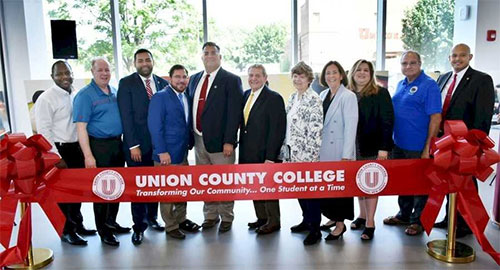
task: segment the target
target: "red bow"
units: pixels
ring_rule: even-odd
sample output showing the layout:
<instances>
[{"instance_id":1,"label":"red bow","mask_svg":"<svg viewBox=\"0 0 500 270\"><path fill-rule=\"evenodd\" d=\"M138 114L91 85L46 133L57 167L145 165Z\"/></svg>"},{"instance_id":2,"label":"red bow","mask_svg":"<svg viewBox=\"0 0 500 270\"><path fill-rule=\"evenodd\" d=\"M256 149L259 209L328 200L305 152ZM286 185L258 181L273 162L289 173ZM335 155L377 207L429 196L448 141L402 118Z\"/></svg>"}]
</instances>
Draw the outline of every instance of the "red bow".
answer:
<instances>
[{"instance_id":1,"label":"red bow","mask_svg":"<svg viewBox=\"0 0 500 270\"><path fill-rule=\"evenodd\" d=\"M64 228L65 218L55 201L51 200L46 184L50 177L58 169L53 166L61 160L58 155L49 151L52 147L48 141L41 135L33 135L28 140L24 134L11 134L4 137L0 142L0 217L0 243L6 250L0 253L0 267L23 262L27 255L31 239L31 202L38 202L44 211L60 236ZM17 245L9 248L18 201L27 202L27 207L25 213L22 217L18 234Z\"/></svg>"},{"instance_id":2,"label":"red bow","mask_svg":"<svg viewBox=\"0 0 500 270\"><path fill-rule=\"evenodd\" d=\"M500 155L493 150L494 143L485 132L475 129L469 131L463 121L457 120L450 120L445 122L445 133L441 138L432 140L431 152L434 156L433 165L426 171L426 175L433 183L427 203L421 215L421 223L429 235L443 203L444 198L447 193L457 193L457 208L473 232L482 248L488 254L500 265L500 254L495 251L483 233L489 221L489 217L474 185L472 178L473 176L484 182L493 171L490 166L500 161Z\"/></svg>"}]
</instances>

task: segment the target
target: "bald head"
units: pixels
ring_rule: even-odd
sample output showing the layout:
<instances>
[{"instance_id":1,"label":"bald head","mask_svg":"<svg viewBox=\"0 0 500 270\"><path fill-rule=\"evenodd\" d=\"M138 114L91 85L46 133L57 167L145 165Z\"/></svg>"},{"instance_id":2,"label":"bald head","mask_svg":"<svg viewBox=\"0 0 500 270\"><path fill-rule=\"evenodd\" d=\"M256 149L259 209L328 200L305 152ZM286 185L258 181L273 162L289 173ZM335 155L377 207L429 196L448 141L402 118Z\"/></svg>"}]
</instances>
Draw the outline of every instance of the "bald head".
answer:
<instances>
[{"instance_id":1,"label":"bald head","mask_svg":"<svg viewBox=\"0 0 500 270\"><path fill-rule=\"evenodd\" d=\"M470 47L465 44L461 43L456 45L452 48L449 58L449 60L454 72L457 73L468 67L471 60L473 56L470 52Z\"/></svg>"}]
</instances>

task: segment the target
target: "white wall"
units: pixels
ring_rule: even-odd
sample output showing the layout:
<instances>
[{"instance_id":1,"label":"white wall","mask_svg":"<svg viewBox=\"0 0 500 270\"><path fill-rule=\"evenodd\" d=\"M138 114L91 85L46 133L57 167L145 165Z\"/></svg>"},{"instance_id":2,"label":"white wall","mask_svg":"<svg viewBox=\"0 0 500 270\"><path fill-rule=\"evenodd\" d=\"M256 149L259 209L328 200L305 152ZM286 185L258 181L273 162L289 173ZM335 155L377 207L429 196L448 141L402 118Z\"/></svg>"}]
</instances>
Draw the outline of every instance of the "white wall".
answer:
<instances>
[{"instance_id":1,"label":"white wall","mask_svg":"<svg viewBox=\"0 0 500 270\"><path fill-rule=\"evenodd\" d=\"M474 67L491 75L495 84L500 84L500 36L500 0L479 0L478 13L478 17L476 33L475 58ZM496 40L492 42L486 40L487 30L496 30L497 34Z\"/></svg>"}]
</instances>

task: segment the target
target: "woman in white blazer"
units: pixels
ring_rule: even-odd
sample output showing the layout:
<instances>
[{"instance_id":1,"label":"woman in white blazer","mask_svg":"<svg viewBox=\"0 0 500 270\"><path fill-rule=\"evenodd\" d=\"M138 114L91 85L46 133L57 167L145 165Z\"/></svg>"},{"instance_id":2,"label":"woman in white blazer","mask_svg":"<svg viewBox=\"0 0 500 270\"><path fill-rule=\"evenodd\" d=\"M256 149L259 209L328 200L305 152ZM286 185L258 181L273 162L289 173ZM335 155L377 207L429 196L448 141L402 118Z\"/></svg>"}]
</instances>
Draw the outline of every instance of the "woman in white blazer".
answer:
<instances>
[{"instance_id":1,"label":"woman in white blazer","mask_svg":"<svg viewBox=\"0 0 500 270\"><path fill-rule=\"evenodd\" d=\"M336 61L330 61L324 67L320 79L320 84L330 87L320 93L324 112L323 133L320 151L320 161L329 161L352 160L356 160L356 149L355 144L358 119L358 104L356 95L350 90L345 87L348 83L346 73L340 64ZM341 237L346 230L344 222L345 219L353 220L354 216L354 208L353 197L349 198L340 198L324 199L322 205L322 213L331 220L330 225L335 227L325 239L328 240L335 240Z\"/></svg>"},{"instance_id":2,"label":"woman in white blazer","mask_svg":"<svg viewBox=\"0 0 500 270\"><path fill-rule=\"evenodd\" d=\"M312 90L310 86L314 78L313 72L311 68L303 62L300 62L292 68L292 78L293 84L297 91L291 95L286 108L287 115L286 136L284 144L282 148L282 155L284 162L315 162L319 161L319 154L321 142L321 134L323 126L323 115L321 101L317 93ZM300 224L291 227L291 232L298 232L309 231L309 233L303 241L304 245L311 245L317 243L321 238L320 226L321 218L321 201L318 199L298 199L302 210L303 219Z\"/></svg>"}]
</instances>

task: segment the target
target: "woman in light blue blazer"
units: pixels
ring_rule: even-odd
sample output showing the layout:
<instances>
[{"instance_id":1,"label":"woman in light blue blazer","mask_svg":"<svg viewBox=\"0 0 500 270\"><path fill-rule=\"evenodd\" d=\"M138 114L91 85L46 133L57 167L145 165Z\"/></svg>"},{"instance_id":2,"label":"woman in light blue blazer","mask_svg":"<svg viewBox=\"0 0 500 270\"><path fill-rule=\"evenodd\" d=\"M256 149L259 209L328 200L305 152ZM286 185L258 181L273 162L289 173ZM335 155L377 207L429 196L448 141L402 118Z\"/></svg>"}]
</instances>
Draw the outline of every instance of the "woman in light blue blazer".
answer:
<instances>
[{"instance_id":1,"label":"woman in light blue blazer","mask_svg":"<svg viewBox=\"0 0 500 270\"><path fill-rule=\"evenodd\" d=\"M356 95L350 90L345 87L348 82L346 73L340 64L336 61L330 61L324 67L320 79L320 84L330 87L319 94L322 101L324 114L323 130L322 141L320 151L320 161L356 160L356 150L355 146L358 118L358 104ZM349 198L335 198L323 200L322 207L322 213L331 220L330 227L336 226L325 239L328 240L335 240L341 237L346 230L344 222L345 219L353 220L354 216L354 208L353 197Z\"/></svg>"}]
</instances>

